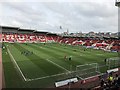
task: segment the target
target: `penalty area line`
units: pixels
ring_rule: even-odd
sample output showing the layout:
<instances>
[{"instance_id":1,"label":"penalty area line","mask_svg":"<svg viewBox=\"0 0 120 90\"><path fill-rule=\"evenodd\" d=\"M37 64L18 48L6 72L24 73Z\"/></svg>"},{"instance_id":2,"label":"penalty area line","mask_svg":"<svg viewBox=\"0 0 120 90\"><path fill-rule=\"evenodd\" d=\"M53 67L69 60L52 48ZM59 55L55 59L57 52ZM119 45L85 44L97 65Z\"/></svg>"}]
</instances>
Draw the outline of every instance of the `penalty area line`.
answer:
<instances>
[{"instance_id":1,"label":"penalty area line","mask_svg":"<svg viewBox=\"0 0 120 90\"><path fill-rule=\"evenodd\" d=\"M60 68L68 72L70 72L70 71L59 65L48 59L46 59L47 61L51 63Z\"/></svg>"}]
</instances>

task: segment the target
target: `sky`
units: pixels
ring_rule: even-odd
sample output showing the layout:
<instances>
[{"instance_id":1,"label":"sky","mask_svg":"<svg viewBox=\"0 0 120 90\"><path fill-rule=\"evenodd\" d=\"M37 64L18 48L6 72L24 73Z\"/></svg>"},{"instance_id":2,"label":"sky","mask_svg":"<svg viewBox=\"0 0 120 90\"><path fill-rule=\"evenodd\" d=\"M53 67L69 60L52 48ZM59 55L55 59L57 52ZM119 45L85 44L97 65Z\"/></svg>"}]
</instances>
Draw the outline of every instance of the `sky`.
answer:
<instances>
[{"instance_id":1,"label":"sky","mask_svg":"<svg viewBox=\"0 0 120 90\"><path fill-rule=\"evenodd\" d=\"M45 31L55 33L61 33L67 31L68 29L70 33L83 32L88 32L92 31L97 32L117 32L118 30L118 9L115 5L115 0L1 0L0 3L0 25L5 26L13 26L23 28L32 29L40 31ZM63 28L61 29L60 30L60 25Z\"/></svg>"}]
</instances>

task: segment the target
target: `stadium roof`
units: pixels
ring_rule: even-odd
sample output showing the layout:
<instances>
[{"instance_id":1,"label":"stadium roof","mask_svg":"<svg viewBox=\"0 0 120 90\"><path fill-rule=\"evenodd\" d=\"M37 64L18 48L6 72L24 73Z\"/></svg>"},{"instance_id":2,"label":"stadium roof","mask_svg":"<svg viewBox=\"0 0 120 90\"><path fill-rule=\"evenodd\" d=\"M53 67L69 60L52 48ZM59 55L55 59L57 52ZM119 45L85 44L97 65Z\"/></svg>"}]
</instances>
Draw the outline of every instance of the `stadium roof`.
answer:
<instances>
[{"instance_id":1,"label":"stadium roof","mask_svg":"<svg viewBox=\"0 0 120 90\"><path fill-rule=\"evenodd\" d=\"M20 29L17 31L25 31L30 32L34 32L36 30L28 29Z\"/></svg>"},{"instance_id":2,"label":"stadium roof","mask_svg":"<svg viewBox=\"0 0 120 90\"><path fill-rule=\"evenodd\" d=\"M56 36L58 34L54 33L47 33L47 35L52 35Z\"/></svg>"},{"instance_id":3,"label":"stadium roof","mask_svg":"<svg viewBox=\"0 0 120 90\"><path fill-rule=\"evenodd\" d=\"M40 34L47 34L49 32L39 31L34 31L34 33L38 34L42 33Z\"/></svg>"},{"instance_id":4,"label":"stadium roof","mask_svg":"<svg viewBox=\"0 0 120 90\"><path fill-rule=\"evenodd\" d=\"M6 26L2 26L2 29L11 29L18 30L19 28L20 27L16 27Z\"/></svg>"}]
</instances>

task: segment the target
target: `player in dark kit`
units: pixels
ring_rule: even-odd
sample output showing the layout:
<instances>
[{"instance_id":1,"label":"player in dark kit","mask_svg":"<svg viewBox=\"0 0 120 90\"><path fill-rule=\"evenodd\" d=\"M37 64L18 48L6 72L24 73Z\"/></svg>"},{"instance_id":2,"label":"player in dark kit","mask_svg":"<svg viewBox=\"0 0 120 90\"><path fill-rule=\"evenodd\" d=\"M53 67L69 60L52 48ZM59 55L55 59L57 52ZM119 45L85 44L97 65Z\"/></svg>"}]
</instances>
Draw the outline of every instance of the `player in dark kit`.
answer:
<instances>
[{"instance_id":1,"label":"player in dark kit","mask_svg":"<svg viewBox=\"0 0 120 90\"><path fill-rule=\"evenodd\" d=\"M104 61L106 65L107 59L104 60Z\"/></svg>"},{"instance_id":2,"label":"player in dark kit","mask_svg":"<svg viewBox=\"0 0 120 90\"><path fill-rule=\"evenodd\" d=\"M72 57L70 55L69 60L70 62L72 58Z\"/></svg>"}]
</instances>

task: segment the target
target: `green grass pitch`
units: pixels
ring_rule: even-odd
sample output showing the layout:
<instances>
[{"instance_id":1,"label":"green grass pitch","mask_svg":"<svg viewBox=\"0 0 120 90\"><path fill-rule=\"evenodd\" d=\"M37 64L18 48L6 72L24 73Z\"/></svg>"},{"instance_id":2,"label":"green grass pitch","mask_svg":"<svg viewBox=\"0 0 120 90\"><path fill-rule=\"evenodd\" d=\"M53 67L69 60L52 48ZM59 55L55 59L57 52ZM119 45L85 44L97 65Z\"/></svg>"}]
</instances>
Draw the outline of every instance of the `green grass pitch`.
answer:
<instances>
[{"instance_id":1,"label":"green grass pitch","mask_svg":"<svg viewBox=\"0 0 120 90\"><path fill-rule=\"evenodd\" d=\"M62 78L55 75L57 75L71 71L73 71L75 70L77 65L80 65L90 63L95 63L104 64L104 59L106 58L117 57L118 55L117 53L107 52L105 52L101 50L97 50L89 49L85 50L85 48L81 46L72 46L63 44L53 43L46 43L45 45L41 43L37 44L33 43L29 44L24 44L12 43L14 44L7 43L3 43L3 47L4 45L6 48L2 50L3 66L4 67L5 83L7 88L39 88L50 87L54 87L54 85L55 81L59 80ZM64 58L65 56L68 57L72 57L70 62L67 57L66 61ZM69 67L73 66L72 67L72 68ZM28 52L27 54L25 53ZM32 55L31 53L32 51Z\"/></svg>"}]
</instances>

